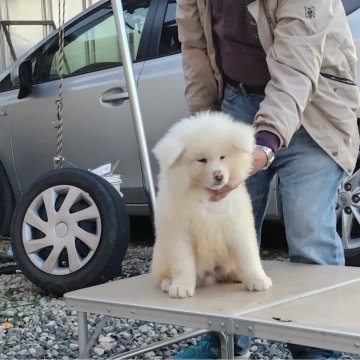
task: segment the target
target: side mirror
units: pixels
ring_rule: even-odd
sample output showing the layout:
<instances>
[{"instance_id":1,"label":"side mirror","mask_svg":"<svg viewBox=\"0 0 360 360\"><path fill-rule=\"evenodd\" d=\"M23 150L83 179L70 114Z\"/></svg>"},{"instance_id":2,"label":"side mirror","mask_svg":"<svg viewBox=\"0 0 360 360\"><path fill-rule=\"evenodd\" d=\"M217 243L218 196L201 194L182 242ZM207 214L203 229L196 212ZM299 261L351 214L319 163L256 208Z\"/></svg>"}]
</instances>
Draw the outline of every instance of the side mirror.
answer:
<instances>
[{"instance_id":1,"label":"side mirror","mask_svg":"<svg viewBox=\"0 0 360 360\"><path fill-rule=\"evenodd\" d=\"M18 68L18 72L17 76L12 77L12 81L16 83L18 83L20 89L19 90L18 99L22 99L27 97L32 91L32 65L30 61L26 60L20 64Z\"/></svg>"}]
</instances>

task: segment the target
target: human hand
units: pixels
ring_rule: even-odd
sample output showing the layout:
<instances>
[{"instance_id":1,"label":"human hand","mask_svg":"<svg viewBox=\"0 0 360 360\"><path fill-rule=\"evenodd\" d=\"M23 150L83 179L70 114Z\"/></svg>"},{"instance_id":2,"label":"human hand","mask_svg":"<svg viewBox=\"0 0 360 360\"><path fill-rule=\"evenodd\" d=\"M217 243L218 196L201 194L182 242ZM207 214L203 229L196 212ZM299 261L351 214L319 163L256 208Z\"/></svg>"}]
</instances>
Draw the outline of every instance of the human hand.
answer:
<instances>
[{"instance_id":1,"label":"human hand","mask_svg":"<svg viewBox=\"0 0 360 360\"><path fill-rule=\"evenodd\" d=\"M228 185L224 185L221 189L215 190L214 189L213 194L209 199L209 201L214 201L212 202L218 201L226 197L230 192L236 188L237 187L231 187Z\"/></svg>"},{"instance_id":2,"label":"human hand","mask_svg":"<svg viewBox=\"0 0 360 360\"><path fill-rule=\"evenodd\" d=\"M262 150L257 148L255 148L252 155L253 157L252 168L250 176L256 174L259 170L263 169L267 162L268 161L266 153Z\"/></svg>"}]
</instances>

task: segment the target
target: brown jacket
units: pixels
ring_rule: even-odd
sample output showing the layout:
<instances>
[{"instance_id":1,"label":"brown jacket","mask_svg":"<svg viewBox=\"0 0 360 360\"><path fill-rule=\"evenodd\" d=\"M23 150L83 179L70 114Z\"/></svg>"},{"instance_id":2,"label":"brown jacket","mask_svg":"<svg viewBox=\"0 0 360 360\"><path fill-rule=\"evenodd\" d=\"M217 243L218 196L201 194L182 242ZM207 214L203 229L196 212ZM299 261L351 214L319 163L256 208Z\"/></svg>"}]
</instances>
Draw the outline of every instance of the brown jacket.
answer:
<instances>
[{"instance_id":1,"label":"brown jacket","mask_svg":"<svg viewBox=\"0 0 360 360\"><path fill-rule=\"evenodd\" d=\"M271 79L265 89L266 96L261 104L254 123L257 131L268 130L278 135L282 146L287 147L296 129L303 125L314 140L349 174L354 170L359 148L359 139L356 113L360 105L359 90L355 84L356 52L341 0L318 0L312 3L296 0L256 0L247 7L257 23L260 41L267 55L267 61ZM216 63L211 24L211 0L177 0L177 20L182 47L186 90L185 95L191 112L212 108L218 108L223 96L223 78Z\"/></svg>"}]
</instances>

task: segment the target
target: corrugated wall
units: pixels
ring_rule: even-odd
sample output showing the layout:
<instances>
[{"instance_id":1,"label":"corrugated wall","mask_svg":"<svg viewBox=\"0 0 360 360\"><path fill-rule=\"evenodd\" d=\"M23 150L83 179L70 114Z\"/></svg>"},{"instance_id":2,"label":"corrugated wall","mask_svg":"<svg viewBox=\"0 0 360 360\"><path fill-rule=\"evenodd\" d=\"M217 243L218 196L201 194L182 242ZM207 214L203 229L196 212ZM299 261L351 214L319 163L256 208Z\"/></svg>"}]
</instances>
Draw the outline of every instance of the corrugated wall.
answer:
<instances>
[{"instance_id":1,"label":"corrugated wall","mask_svg":"<svg viewBox=\"0 0 360 360\"><path fill-rule=\"evenodd\" d=\"M53 30L53 26L49 25L16 23L14 24L6 24L7 21L15 22L34 21L52 21L57 28L59 24L59 0L0 0L0 20L2 25L0 29L0 70L8 66L13 62L13 57L17 58L34 45ZM65 20L68 20L74 16L99 0L65 0ZM4 25L8 31L8 37L5 36ZM12 48L9 45L9 39L11 40Z\"/></svg>"}]
</instances>

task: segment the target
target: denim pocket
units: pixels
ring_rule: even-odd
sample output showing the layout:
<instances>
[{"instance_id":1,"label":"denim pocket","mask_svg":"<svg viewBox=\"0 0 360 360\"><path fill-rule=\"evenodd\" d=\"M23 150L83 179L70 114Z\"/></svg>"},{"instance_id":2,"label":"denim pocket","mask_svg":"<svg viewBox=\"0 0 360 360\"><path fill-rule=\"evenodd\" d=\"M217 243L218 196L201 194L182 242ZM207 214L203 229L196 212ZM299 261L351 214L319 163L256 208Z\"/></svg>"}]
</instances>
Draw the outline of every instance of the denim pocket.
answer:
<instances>
[{"instance_id":1,"label":"denim pocket","mask_svg":"<svg viewBox=\"0 0 360 360\"><path fill-rule=\"evenodd\" d=\"M224 100L226 100L230 101L234 99L238 94L239 93L239 89L234 87L230 85L226 85L224 91Z\"/></svg>"}]
</instances>

